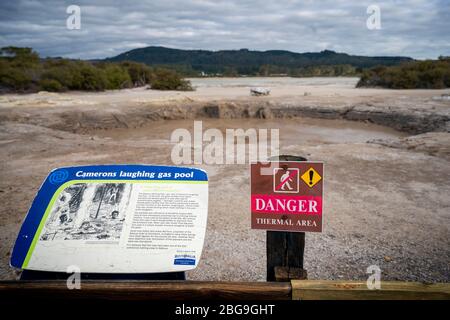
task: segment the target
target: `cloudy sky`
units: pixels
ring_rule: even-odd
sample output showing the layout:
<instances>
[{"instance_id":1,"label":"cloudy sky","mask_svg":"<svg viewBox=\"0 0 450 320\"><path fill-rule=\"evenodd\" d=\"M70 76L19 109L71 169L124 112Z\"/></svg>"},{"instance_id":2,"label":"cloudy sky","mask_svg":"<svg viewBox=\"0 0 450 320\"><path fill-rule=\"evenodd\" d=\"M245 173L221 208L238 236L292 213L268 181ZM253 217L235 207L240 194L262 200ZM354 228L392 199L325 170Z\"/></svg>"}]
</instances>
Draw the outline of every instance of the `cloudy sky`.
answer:
<instances>
[{"instance_id":1,"label":"cloudy sky","mask_svg":"<svg viewBox=\"0 0 450 320\"><path fill-rule=\"evenodd\" d=\"M155 45L186 49L208 49L213 50L246 48L256 50L283 49L298 52L312 52L326 49L360 55L397 55L410 56L419 59L450 55L450 0L374 0L370 1L314 0L297 1L293 0L164 0L112 1L52 0L44 1L24 0L0 1L0 46L12 45L33 47L43 56L61 56L75 58L105 58L134 48ZM81 30L70 30L65 26L68 15L65 10L73 3L81 8ZM381 30L369 30L366 25L368 6L376 4L381 10Z\"/></svg>"}]
</instances>

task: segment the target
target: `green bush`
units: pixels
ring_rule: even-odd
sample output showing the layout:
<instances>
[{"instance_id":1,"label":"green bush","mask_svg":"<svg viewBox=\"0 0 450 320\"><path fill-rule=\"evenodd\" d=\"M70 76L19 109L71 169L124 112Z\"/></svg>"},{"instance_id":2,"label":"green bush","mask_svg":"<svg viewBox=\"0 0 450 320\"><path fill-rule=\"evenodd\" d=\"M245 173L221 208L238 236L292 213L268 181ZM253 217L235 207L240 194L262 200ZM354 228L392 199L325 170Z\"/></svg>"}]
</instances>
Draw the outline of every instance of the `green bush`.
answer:
<instances>
[{"instance_id":1,"label":"green bush","mask_svg":"<svg viewBox=\"0 0 450 320\"><path fill-rule=\"evenodd\" d=\"M21 92L25 92L31 90L35 87L35 80L38 76L39 70L39 56L30 48L5 47L0 49L0 86L2 90L9 90Z\"/></svg>"},{"instance_id":2,"label":"green bush","mask_svg":"<svg viewBox=\"0 0 450 320\"><path fill-rule=\"evenodd\" d=\"M106 89L107 85L107 79L103 70L95 68L93 65L86 63L80 67L81 78L82 76L81 82L79 85L79 90L94 91L101 91Z\"/></svg>"},{"instance_id":3,"label":"green bush","mask_svg":"<svg viewBox=\"0 0 450 320\"><path fill-rule=\"evenodd\" d=\"M11 89L15 91L23 92L31 89L33 84L31 75L25 70L21 68L4 67L6 68L0 68L0 86L7 89Z\"/></svg>"},{"instance_id":4,"label":"green bush","mask_svg":"<svg viewBox=\"0 0 450 320\"><path fill-rule=\"evenodd\" d=\"M66 90L67 89L63 87L59 81L52 79L41 79L39 82L40 91L41 90L53 92L61 92Z\"/></svg>"},{"instance_id":5,"label":"green bush","mask_svg":"<svg viewBox=\"0 0 450 320\"><path fill-rule=\"evenodd\" d=\"M151 88L158 90L173 90L188 91L192 91L193 89L190 82L181 78L176 72L168 69L159 68L154 71L153 77L151 81Z\"/></svg>"},{"instance_id":6,"label":"green bush","mask_svg":"<svg viewBox=\"0 0 450 320\"><path fill-rule=\"evenodd\" d=\"M40 62L39 55L30 48L26 48L16 47L10 46L8 47L4 47L0 49L0 54L2 58L10 62L10 66L21 68L32 68L38 66Z\"/></svg>"},{"instance_id":7,"label":"green bush","mask_svg":"<svg viewBox=\"0 0 450 320\"><path fill-rule=\"evenodd\" d=\"M103 67L107 83L106 89L120 89L132 87L132 81L130 76L128 72L124 67L117 65L112 64L108 64Z\"/></svg>"},{"instance_id":8,"label":"green bush","mask_svg":"<svg viewBox=\"0 0 450 320\"><path fill-rule=\"evenodd\" d=\"M150 84L151 80L153 76L153 70L145 64L128 61L126 61L121 63L121 66L126 69L130 77L132 84L134 87L143 86L149 84Z\"/></svg>"},{"instance_id":9,"label":"green bush","mask_svg":"<svg viewBox=\"0 0 450 320\"><path fill-rule=\"evenodd\" d=\"M63 88L68 89L73 87L73 80L74 76L72 71L70 67L68 66L53 66L48 69L43 71L40 78L41 78L41 82L44 80L48 80L47 83L50 83L50 79L51 80L58 82Z\"/></svg>"},{"instance_id":10,"label":"green bush","mask_svg":"<svg viewBox=\"0 0 450 320\"><path fill-rule=\"evenodd\" d=\"M92 63L87 61L56 58L51 58L40 60L38 55L30 48L5 47L0 50L0 92L34 92L40 90L59 92L67 90L99 91L107 89L118 89L142 86L151 84L154 89L169 90L192 90L190 83L182 79L177 72L165 69L159 69L155 70L143 64L134 62L110 63Z\"/></svg>"},{"instance_id":11,"label":"green bush","mask_svg":"<svg viewBox=\"0 0 450 320\"><path fill-rule=\"evenodd\" d=\"M381 66L372 68L368 70L364 71L356 87L382 87L396 89L415 89L419 88L428 89L440 89L450 87L450 60L441 58L442 59L436 60L415 61L396 66L389 67Z\"/></svg>"}]
</instances>

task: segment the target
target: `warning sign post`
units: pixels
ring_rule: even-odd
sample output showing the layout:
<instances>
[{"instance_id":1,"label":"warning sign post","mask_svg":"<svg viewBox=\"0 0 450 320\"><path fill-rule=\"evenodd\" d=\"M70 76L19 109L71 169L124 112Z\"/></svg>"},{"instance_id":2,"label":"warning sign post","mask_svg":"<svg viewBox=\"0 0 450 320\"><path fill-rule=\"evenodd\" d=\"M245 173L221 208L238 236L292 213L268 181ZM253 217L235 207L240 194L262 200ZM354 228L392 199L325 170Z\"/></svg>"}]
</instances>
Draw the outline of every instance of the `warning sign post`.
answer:
<instances>
[{"instance_id":1,"label":"warning sign post","mask_svg":"<svg viewBox=\"0 0 450 320\"><path fill-rule=\"evenodd\" d=\"M281 162L263 163L255 163L251 164L251 224L253 229L261 229L277 231L304 232L322 232L323 186L323 164L319 162L293 161L279 161Z\"/></svg>"},{"instance_id":2,"label":"warning sign post","mask_svg":"<svg viewBox=\"0 0 450 320\"><path fill-rule=\"evenodd\" d=\"M270 159L272 163L255 163L251 165L251 219L252 229L266 229L267 281L289 281L293 279L307 279L307 271L303 269L305 241L305 232L322 232L323 164L318 162L309 162L301 156L281 155Z\"/></svg>"}]
</instances>

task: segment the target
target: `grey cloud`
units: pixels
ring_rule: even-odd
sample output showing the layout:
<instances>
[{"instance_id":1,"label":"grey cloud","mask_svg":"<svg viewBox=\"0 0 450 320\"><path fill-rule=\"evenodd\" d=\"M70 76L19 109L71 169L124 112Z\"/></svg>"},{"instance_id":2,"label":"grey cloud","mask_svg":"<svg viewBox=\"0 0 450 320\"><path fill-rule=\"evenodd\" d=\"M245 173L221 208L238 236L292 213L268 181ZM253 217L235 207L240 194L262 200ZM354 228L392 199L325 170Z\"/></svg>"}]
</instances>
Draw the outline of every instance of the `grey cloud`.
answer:
<instances>
[{"instance_id":1,"label":"grey cloud","mask_svg":"<svg viewBox=\"0 0 450 320\"><path fill-rule=\"evenodd\" d=\"M94 1L76 0L68 1L52 0L44 1L20 0L0 3L0 45L32 46L43 56L62 56L76 58L101 58L114 55L138 47L157 45L187 49L208 49L212 50L248 48L257 50L282 49L300 52L329 49L352 54L371 55L403 55L418 58L435 58L440 54L450 55L449 21L450 9L446 0L424 0L402 1L397 0L361 1L326 0L322 1L294 1L284 0L248 1L238 0L216 1L197 0L133 1ZM382 30L367 30L366 25L366 9L372 3L381 7ZM66 9L71 3L81 6L81 30L67 30L66 25Z\"/></svg>"}]
</instances>

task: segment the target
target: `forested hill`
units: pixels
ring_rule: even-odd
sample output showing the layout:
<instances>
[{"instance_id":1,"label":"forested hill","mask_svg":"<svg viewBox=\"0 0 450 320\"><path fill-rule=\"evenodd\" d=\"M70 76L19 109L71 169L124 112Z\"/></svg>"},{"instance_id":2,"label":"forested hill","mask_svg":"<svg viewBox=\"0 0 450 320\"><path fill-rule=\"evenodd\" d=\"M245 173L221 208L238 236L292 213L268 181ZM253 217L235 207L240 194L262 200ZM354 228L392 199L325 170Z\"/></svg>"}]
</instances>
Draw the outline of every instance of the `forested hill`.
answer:
<instances>
[{"instance_id":1,"label":"forested hill","mask_svg":"<svg viewBox=\"0 0 450 320\"><path fill-rule=\"evenodd\" d=\"M123 61L127 60L141 62L150 65L160 65L171 66L186 74L204 73L209 74L238 75L272 75L276 74L301 75L335 75L330 73L340 73L337 75L344 75L354 73L363 69L378 65L391 66L413 59L406 57L371 57L350 55L327 50L316 53L298 53L280 50L260 51L254 51L245 49L237 50L210 51L204 50L184 50L150 46L129 51L107 59L109 61ZM325 74L313 74L318 72L325 72Z\"/></svg>"}]
</instances>

